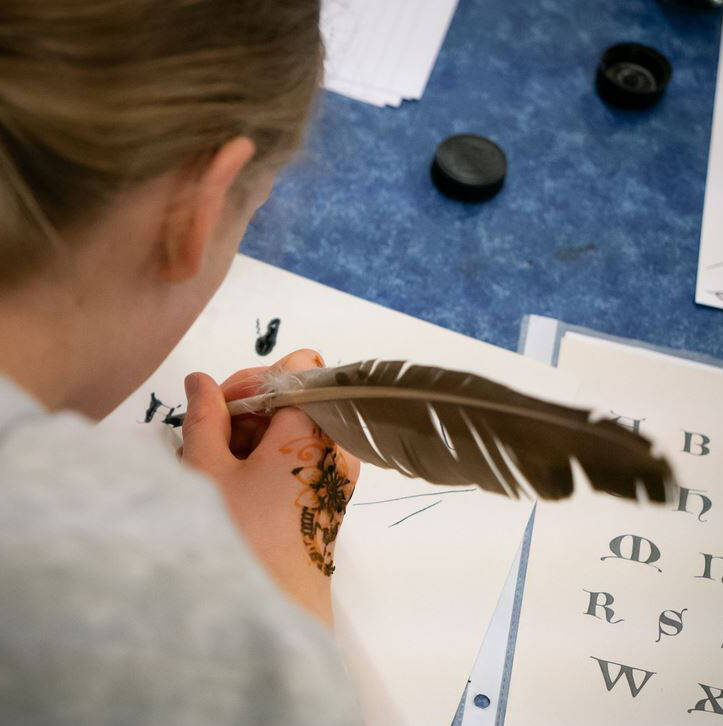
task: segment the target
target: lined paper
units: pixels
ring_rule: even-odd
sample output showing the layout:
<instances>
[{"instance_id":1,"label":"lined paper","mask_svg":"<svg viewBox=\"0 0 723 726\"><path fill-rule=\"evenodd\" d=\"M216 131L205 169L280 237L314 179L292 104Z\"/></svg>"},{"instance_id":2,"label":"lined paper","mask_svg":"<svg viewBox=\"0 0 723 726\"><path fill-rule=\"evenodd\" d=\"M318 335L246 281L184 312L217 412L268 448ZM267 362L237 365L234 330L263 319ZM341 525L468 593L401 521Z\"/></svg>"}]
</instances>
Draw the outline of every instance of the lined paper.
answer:
<instances>
[{"instance_id":1,"label":"lined paper","mask_svg":"<svg viewBox=\"0 0 723 726\"><path fill-rule=\"evenodd\" d=\"M328 90L374 105L398 107L403 100L418 100L422 97L456 8L458 0L325 0L322 6L321 26L326 45L325 86Z\"/></svg>"}]
</instances>

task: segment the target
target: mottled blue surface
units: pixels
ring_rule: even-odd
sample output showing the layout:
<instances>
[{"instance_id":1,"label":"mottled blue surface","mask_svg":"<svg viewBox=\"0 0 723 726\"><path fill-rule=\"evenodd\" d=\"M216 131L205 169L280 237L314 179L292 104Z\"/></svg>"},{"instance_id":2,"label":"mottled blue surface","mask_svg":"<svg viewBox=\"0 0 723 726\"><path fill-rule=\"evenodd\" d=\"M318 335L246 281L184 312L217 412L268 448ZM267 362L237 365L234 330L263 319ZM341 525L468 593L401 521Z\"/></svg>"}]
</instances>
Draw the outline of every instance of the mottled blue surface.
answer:
<instances>
[{"instance_id":1,"label":"mottled blue surface","mask_svg":"<svg viewBox=\"0 0 723 726\"><path fill-rule=\"evenodd\" d=\"M424 98L396 109L379 109L332 94L325 94L306 155L282 177L271 200L253 222L242 248L247 254L337 288L492 343L514 350L524 313L546 314L613 334L723 356L723 311L694 305L694 295L720 32L719 12L687 11L653 0L461 0ZM479 207L442 198L429 180L429 167L437 142L457 132L476 132L494 139L506 152L510 166L506 186L495 199ZM602 103L593 89L598 58L606 47L621 40L651 44L669 57L674 75L661 104L646 113L616 112Z\"/></svg>"}]
</instances>

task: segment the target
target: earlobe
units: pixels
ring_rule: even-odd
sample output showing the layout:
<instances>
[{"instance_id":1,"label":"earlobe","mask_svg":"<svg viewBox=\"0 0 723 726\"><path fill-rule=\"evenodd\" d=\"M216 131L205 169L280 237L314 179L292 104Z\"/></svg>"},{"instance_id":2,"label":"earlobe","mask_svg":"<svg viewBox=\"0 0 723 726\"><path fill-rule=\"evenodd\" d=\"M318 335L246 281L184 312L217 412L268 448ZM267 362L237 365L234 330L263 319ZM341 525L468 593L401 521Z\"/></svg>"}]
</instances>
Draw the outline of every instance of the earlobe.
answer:
<instances>
[{"instance_id":1,"label":"earlobe","mask_svg":"<svg viewBox=\"0 0 723 726\"><path fill-rule=\"evenodd\" d=\"M161 266L161 275L166 281L175 283L184 282L196 276L201 271L205 255L213 241L217 228L222 218L228 197L228 192L239 173L255 154L255 147L249 138L241 137L228 142L217 151L199 176L186 173L182 176L177 189L170 202L163 227L163 258Z\"/></svg>"}]
</instances>

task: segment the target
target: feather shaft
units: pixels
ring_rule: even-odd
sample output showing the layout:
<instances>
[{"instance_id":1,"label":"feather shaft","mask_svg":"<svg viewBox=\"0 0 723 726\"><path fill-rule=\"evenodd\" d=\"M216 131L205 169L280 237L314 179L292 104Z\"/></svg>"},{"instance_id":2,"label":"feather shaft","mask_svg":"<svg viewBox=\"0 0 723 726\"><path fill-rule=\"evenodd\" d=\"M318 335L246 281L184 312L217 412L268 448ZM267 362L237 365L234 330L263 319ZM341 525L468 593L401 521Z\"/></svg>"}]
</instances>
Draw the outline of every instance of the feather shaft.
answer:
<instances>
[{"instance_id":1,"label":"feather shaft","mask_svg":"<svg viewBox=\"0 0 723 726\"><path fill-rule=\"evenodd\" d=\"M431 482L453 486L476 484L486 490L516 497L530 489L544 499L560 499L573 493L572 458L579 463L595 490L634 499L641 481L650 500L670 502L675 494L674 477L666 459L651 454L651 441L608 420L593 420L589 410L572 408L526 395L486 378L468 373L396 361L368 360L335 368L293 372L271 371L264 380L260 395L228 403L231 416L291 406L301 408L327 435L350 453L377 466L394 469L409 477L419 476Z\"/></svg>"},{"instance_id":2,"label":"feather shaft","mask_svg":"<svg viewBox=\"0 0 723 726\"><path fill-rule=\"evenodd\" d=\"M241 413L251 413L276 408L341 400L376 399L387 399L429 401L503 413L578 432L591 432L613 444L630 448L631 438L626 431L601 430L591 423L578 421L541 410L532 410L528 408L443 392L380 386L339 386L296 390L287 392L274 392L228 402L229 411L232 416Z\"/></svg>"}]
</instances>

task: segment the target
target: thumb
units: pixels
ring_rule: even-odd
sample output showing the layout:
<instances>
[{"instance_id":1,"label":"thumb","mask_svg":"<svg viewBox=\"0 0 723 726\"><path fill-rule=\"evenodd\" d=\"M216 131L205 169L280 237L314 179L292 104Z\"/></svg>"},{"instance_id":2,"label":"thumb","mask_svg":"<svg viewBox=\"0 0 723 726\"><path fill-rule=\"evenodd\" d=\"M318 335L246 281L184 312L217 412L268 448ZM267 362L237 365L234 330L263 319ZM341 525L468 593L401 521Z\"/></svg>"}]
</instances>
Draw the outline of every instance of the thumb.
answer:
<instances>
[{"instance_id":1,"label":"thumb","mask_svg":"<svg viewBox=\"0 0 723 726\"><path fill-rule=\"evenodd\" d=\"M232 457L229 447L231 431L230 417L222 390L210 376L202 373L191 373L184 381L188 403L182 429L183 433L183 460L187 463L211 473L214 467Z\"/></svg>"}]
</instances>

